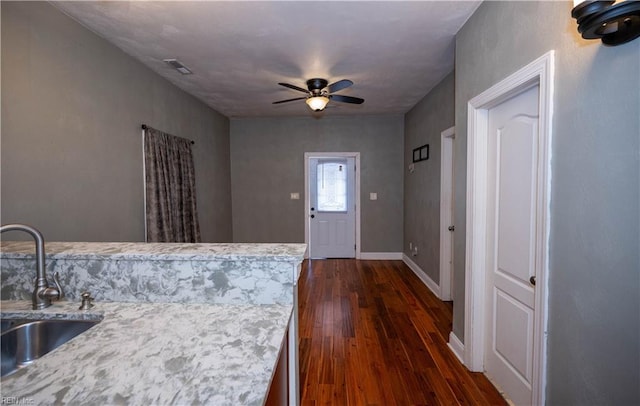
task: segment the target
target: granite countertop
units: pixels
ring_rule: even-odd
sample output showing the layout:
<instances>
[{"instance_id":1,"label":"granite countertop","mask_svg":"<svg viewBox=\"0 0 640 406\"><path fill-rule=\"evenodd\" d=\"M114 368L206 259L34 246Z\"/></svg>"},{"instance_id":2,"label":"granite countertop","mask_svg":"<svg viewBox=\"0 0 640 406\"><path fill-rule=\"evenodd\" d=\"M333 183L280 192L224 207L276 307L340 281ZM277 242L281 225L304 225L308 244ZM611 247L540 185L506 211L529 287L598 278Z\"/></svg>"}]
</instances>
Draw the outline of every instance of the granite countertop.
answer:
<instances>
[{"instance_id":1,"label":"granite countertop","mask_svg":"<svg viewBox=\"0 0 640 406\"><path fill-rule=\"evenodd\" d=\"M99 242L46 242L45 247L47 259L101 259L105 258L114 259L139 260L189 260L193 261L219 259L231 261L249 261L259 258L260 260L281 262L302 261L306 250L306 244L276 243L193 243L188 244L178 243L155 243L113 242L109 243ZM34 254L34 243L30 241L3 241L0 245L0 258L31 258Z\"/></svg>"},{"instance_id":2,"label":"granite countertop","mask_svg":"<svg viewBox=\"0 0 640 406\"><path fill-rule=\"evenodd\" d=\"M35 404L129 404L146 405L171 404L244 405L260 405L264 403L293 308L289 305L237 305L215 304L145 303L98 303L89 311L77 311L78 303L58 302L43 311L33 311L29 301L1 301L1 318L58 318L103 319L100 323L12 375L2 378L2 398L13 397Z\"/></svg>"},{"instance_id":3,"label":"granite countertop","mask_svg":"<svg viewBox=\"0 0 640 406\"><path fill-rule=\"evenodd\" d=\"M47 273L51 276L58 271L62 285L71 300L79 300L78 295L83 291L89 291L100 301L123 302L222 303L243 305L248 304L286 304L293 301L293 289L299 275L299 265L303 260L306 249L306 244L215 244L50 242L45 244ZM35 274L34 244L30 242L3 242L0 246L0 262L2 282L1 300L29 300L33 290L33 278ZM34 270L26 273L26 267Z\"/></svg>"}]
</instances>

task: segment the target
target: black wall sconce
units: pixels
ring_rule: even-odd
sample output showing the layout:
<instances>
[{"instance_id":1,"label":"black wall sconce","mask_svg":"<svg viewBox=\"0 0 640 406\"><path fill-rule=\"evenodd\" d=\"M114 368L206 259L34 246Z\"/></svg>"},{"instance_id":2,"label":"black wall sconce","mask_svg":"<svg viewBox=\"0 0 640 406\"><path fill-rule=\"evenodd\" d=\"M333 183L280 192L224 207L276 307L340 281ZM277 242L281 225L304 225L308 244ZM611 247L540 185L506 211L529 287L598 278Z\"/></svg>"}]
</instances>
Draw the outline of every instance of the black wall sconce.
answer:
<instances>
[{"instance_id":1,"label":"black wall sconce","mask_svg":"<svg viewBox=\"0 0 640 406\"><path fill-rule=\"evenodd\" d=\"M640 36L640 1L635 0L611 1L590 1L574 0L574 7L572 10L572 17L576 19L578 24L578 30L584 39L601 39L604 44L612 46L619 45L634 40Z\"/></svg>"}]
</instances>

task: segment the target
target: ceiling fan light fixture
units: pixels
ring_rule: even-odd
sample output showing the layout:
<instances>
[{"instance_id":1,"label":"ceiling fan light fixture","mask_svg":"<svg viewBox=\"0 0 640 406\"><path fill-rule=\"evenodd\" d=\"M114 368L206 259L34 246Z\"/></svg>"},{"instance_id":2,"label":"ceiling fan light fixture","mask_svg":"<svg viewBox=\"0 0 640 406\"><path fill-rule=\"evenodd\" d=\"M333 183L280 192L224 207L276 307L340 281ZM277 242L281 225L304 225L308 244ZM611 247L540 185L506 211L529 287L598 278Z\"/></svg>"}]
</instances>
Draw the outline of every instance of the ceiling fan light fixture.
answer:
<instances>
[{"instance_id":1,"label":"ceiling fan light fixture","mask_svg":"<svg viewBox=\"0 0 640 406\"><path fill-rule=\"evenodd\" d=\"M314 111L321 111L325 108L329 101L329 98L325 96L314 96L306 99L306 104Z\"/></svg>"}]
</instances>

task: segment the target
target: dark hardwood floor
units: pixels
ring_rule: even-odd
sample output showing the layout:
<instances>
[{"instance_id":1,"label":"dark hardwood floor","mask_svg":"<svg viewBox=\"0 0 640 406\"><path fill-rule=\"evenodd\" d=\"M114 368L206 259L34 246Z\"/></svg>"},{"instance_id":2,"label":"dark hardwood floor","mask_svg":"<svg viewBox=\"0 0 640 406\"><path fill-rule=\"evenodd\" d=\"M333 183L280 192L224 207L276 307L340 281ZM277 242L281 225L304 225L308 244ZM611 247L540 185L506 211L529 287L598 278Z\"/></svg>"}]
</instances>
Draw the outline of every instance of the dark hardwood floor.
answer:
<instances>
[{"instance_id":1,"label":"dark hardwood floor","mask_svg":"<svg viewBox=\"0 0 640 406\"><path fill-rule=\"evenodd\" d=\"M402 261L365 261L340 259L305 261L299 283L300 351L301 405L503 405L507 404L485 376L479 373L470 373L446 347L452 321L452 305L436 298Z\"/></svg>"}]
</instances>

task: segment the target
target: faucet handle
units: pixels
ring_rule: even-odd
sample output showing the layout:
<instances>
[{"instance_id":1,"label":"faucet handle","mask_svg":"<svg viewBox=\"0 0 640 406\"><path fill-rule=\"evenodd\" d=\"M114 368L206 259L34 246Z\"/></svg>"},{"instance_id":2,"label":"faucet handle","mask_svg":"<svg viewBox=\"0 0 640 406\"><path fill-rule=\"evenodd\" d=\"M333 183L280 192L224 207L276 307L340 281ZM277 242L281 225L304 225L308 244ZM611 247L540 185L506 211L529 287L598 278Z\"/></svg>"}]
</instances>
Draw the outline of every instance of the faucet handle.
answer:
<instances>
[{"instance_id":1,"label":"faucet handle","mask_svg":"<svg viewBox=\"0 0 640 406\"><path fill-rule=\"evenodd\" d=\"M58 299L59 300L63 298L64 298L64 292L59 280L59 272L55 272L53 276L53 281L58 292L57 300Z\"/></svg>"},{"instance_id":2,"label":"faucet handle","mask_svg":"<svg viewBox=\"0 0 640 406\"><path fill-rule=\"evenodd\" d=\"M53 277L53 281L56 287L50 287L48 282L46 278L40 279L38 277L36 285L36 290L33 295L40 299L41 299L44 304L42 307L38 307L34 300L34 309L43 308L50 306L53 300L59 300L64 297L64 293L61 285L59 279L59 273L55 272Z\"/></svg>"}]
</instances>

